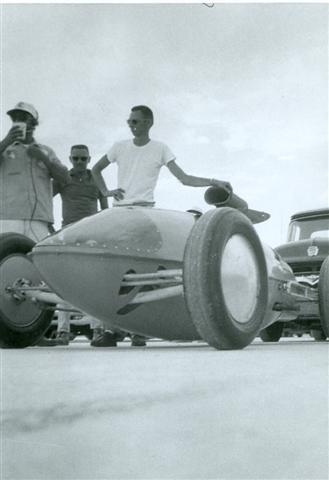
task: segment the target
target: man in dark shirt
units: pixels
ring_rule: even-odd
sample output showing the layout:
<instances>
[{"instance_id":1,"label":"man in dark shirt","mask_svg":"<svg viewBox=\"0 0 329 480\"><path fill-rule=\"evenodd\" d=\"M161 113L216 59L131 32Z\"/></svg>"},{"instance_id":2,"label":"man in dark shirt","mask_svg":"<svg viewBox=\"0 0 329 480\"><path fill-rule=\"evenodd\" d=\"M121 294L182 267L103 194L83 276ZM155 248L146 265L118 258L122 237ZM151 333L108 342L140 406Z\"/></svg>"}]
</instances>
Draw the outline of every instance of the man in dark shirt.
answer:
<instances>
[{"instance_id":1,"label":"man in dark shirt","mask_svg":"<svg viewBox=\"0 0 329 480\"><path fill-rule=\"evenodd\" d=\"M98 201L102 210L108 207L108 203L107 198L102 195L95 183L91 174L91 170L87 168L90 158L88 147L84 145L76 145L71 147L71 151L70 160L73 166L69 173L69 178L64 184L54 180L53 187L53 195L60 194L62 199L62 226L78 221L86 217L97 213L98 209Z\"/></svg>"},{"instance_id":2,"label":"man in dark shirt","mask_svg":"<svg viewBox=\"0 0 329 480\"><path fill-rule=\"evenodd\" d=\"M60 194L62 201L62 227L78 221L86 217L97 213L98 209L98 201L102 210L108 208L108 200L100 192L93 179L91 172L87 167L90 161L89 148L85 145L75 145L71 147L70 160L73 166L69 173L68 179L64 182L53 181L53 195ZM58 324L56 340L57 345L68 345L70 337L70 316L68 312L63 311L59 311L58 316ZM102 323L95 319L89 319L94 329L94 335L99 335L98 330L102 330Z\"/></svg>"}]
</instances>

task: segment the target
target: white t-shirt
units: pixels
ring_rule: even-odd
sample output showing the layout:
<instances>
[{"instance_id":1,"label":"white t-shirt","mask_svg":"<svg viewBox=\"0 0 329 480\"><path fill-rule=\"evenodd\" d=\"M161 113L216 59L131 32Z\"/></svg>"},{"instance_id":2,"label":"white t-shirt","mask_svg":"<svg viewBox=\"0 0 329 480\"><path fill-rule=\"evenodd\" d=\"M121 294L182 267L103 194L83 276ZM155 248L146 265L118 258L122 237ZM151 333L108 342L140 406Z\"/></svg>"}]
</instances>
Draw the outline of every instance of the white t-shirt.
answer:
<instances>
[{"instance_id":1,"label":"white t-shirt","mask_svg":"<svg viewBox=\"0 0 329 480\"><path fill-rule=\"evenodd\" d=\"M174 155L164 143L158 141L150 140L145 146L136 146L132 140L126 140L124 141L116 142L112 147L107 154L108 161L111 163L117 163L118 167L118 177L117 188L121 188L125 190L124 199L120 201L113 201L113 205L123 205L139 203L154 203L154 191L161 167L168 164L171 161L175 159Z\"/></svg>"}]
</instances>

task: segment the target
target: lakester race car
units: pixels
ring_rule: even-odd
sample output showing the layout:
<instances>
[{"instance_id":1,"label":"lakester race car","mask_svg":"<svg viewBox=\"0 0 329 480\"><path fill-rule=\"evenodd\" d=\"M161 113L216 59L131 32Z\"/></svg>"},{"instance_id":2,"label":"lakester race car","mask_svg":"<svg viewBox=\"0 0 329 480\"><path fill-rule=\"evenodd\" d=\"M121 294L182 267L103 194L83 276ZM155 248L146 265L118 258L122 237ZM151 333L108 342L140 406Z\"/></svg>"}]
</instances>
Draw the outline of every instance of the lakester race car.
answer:
<instances>
[{"instance_id":1,"label":"lakester race car","mask_svg":"<svg viewBox=\"0 0 329 480\"><path fill-rule=\"evenodd\" d=\"M141 207L124 207L105 210L65 228L35 245L26 237L13 233L1 234L0 259L0 343L2 347L25 347L35 344L49 326L54 310L64 302L72 313L84 312L102 320L111 328L168 340L203 340L217 349L240 349L248 345L262 329L278 321L293 321L305 304L320 303L322 329L329 335L328 279L328 258L323 262L318 289L297 282L291 268L275 251L261 243L252 223L258 223L269 218L268 214L249 209L247 203L231 192L210 187L205 193L206 203L217 206L198 218L193 213Z\"/></svg>"}]
</instances>

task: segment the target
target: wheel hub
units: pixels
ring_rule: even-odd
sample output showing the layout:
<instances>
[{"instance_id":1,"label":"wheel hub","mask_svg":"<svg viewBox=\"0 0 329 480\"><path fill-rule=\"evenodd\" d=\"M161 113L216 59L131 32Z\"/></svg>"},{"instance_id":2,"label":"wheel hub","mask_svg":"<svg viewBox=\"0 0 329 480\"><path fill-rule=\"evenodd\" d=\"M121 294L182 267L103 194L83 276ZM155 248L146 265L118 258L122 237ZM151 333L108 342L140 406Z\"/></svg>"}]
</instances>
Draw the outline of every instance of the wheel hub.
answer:
<instances>
[{"instance_id":1,"label":"wheel hub","mask_svg":"<svg viewBox=\"0 0 329 480\"><path fill-rule=\"evenodd\" d=\"M239 234L233 234L224 247L221 265L221 281L225 302L230 313L235 320L239 323L247 323L252 315L256 307L260 288L260 280L256 257L252 246L247 238Z\"/></svg>"},{"instance_id":2,"label":"wheel hub","mask_svg":"<svg viewBox=\"0 0 329 480\"><path fill-rule=\"evenodd\" d=\"M0 314L5 322L9 323L15 326L24 327L30 325L40 314L40 307L32 302L26 300L24 293L20 291L20 287L40 284L40 277L31 261L24 255L18 254L14 254L5 258L0 264ZM24 277L21 276L23 272Z\"/></svg>"}]
</instances>

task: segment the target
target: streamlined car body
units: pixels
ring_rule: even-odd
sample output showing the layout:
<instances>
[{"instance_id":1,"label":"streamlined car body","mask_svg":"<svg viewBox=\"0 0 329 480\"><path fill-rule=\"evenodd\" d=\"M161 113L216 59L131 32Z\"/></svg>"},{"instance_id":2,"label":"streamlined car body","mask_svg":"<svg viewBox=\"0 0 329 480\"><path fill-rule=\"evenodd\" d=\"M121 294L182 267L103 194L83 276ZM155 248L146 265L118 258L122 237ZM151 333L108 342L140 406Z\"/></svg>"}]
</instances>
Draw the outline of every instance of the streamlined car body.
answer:
<instances>
[{"instance_id":1,"label":"streamlined car body","mask_svg":"<svg viewBox=\"0 0 329 480\"><path fill-rule=\"evenodd\" d=\"M247 204L234 194L211 188L206 191L206 202L216 206L200 217L193 213L142 207L122 207L105 210L64 229L33 246L30 241L16 234L3 234L2 239L0 271L0 343L6 347L22 347L34 344L49 325L53 309L64 303L73 312L84 312L104 321L109 328L170 340L203 340L217 349L237 349L247 346L262 329L280 320L289 321L295 318L301 304L318 302L318 292L311 287L299 284L288 264L272 249L262 244L252 224L266 220L269 215L249 209Z\"/></svg>"}]
</instances>

